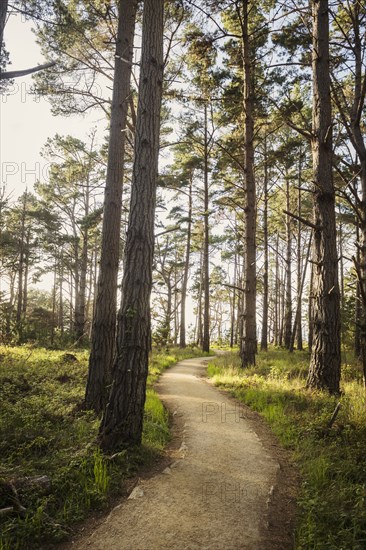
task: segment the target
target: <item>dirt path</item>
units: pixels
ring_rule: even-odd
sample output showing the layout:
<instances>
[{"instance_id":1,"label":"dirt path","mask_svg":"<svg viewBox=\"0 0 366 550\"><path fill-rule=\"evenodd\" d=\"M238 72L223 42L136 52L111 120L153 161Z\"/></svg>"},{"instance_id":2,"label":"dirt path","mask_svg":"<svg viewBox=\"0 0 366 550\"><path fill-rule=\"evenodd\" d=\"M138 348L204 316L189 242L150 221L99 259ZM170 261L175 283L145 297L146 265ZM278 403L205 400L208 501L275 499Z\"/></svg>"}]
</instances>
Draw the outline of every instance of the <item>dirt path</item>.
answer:
<instances>
[{"instance_id":1,"label":"dirt path","mask_svg":"<svg viewBox=\"0 0 366 550\"><path fill-rule=\"evenodd\" d=\"M235 550L240 549L261 550L292 549L286 506L277 508L278 491L283 489L283 472L275 445L271 439L263 443L254 430L255 420L249 410L215 388L202 379L206 361L201 359L191 359L177 364L163 375L158 386L159 393L173 415L176 434L181 434L181 447L172 453L172 462L164 471L149 479L140 480L128 499L114 509L105 521L88 537L74 543L70 548L81 550L161 550L166 549L183 550Z\"/></svg>"}]
</instances>

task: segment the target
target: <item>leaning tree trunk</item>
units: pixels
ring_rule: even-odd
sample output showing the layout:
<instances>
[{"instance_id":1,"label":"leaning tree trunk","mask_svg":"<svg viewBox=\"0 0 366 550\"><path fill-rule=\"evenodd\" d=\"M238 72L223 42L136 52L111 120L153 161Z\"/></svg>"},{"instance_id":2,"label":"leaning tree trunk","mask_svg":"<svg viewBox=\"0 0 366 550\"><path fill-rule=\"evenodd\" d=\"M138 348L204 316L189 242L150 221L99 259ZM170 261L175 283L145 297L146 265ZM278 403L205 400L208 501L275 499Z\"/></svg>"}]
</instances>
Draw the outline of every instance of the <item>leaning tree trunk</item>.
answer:
<instances>
[{"instance_id":1,"label":"leaning tree trunk","mask_svg":"<svg viewBox=\"0 0 366 550\"><path fill-rule=\"evenodd\" d=\"M244 279L244 307L243 332L241 350L241 362L243 367L255 364L255 360L257 348L256 331L256 190L254 172L254 128L253 68L249 31L249 0L243 0L242 44L244 71L244 111L245 115L244 132L245 200L244 198L245 226Z\"/></svg>"},{"instance_id":2,"label":"leaning tree trunk","mask_svg":"<svg viewBox=\"0 0 366 550\"><path fill-rule=\"evenodd\" d=\"M103 218L101 254L96 300L91 333L91 352L89 360L89 369L85 400L85 406L101 413L106 403L111 376L111 368L114 360L117 304L117 285L119 262L122 197L125 142L127 116L130 94L130 84L136 14L138 0L119 0L119 18L116 49L108 157Z\"/></svg>"},{"instance_id":3,"label":"leaning tree trunk","mask_svg":"<svg viewBox=\"0 0 366 550\"><path fill-rule=\"evenodd\" d=\"M313 31L313 52L312 56L313 78L313 126L312 145L314 194L314 244L313 329L313 345L307 384L309 388L326 389L332 393L339 393L341 356L340 349L340 301L338 277L338 263L336 239L335 198L332 170L332 119L330 89L329 58L329 19L328 0L312 0Z\"/></svg>"},{"instance_id":4,"label":"leaning tree trunk","mask_svg":"<svg viewBox=\"0 0 366 550\"><path fill-rule=\"evenodd\" d=\"M105 451L141 443L149 352L151 344L150 298L152 286L152 270L154 246L154 225L159 147L160 118L163 78L163 0L145 0L144 5L141 60L134 163L132 179L130 211L126 242L121 307L118 317L117 356L114 366L113 380L109 402L106 408L100 430L100 444Z\"/></svg>"}]
</instances>

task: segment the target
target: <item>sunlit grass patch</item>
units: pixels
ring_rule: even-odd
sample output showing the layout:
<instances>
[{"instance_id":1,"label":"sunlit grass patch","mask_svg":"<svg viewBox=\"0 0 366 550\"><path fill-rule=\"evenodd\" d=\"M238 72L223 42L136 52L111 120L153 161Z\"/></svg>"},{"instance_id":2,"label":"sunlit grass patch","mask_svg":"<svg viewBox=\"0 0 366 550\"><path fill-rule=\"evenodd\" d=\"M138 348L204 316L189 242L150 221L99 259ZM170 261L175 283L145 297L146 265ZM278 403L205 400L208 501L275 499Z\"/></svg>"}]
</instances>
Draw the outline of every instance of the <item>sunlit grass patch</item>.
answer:
<instances>
[{"instance_id":1,"label":"sunlit grass patch","mask_svg":"<svg viewBox=\"0 0 366 550\"><path fill-rule=\"evenodd\" d=\"M263 416L284 445L292 451L293 458L303 479L299 499L299 514L296 535L296 550L337 550L342 549L363 550L366 545L366 393L360 382L359 365L350 363L343 368L345 374L341 398L333 397L324 392L310 392L305 386L309 360L309 354L297 352L290 354L285 350L271 350L267 353L259 353L257 366L246 369L240 369L240 357L228 355L214 359L209 365L208 372L216 384L222 387ZM341 407L338 417L332 428L328 429L330 418L340 398Z\"/></svg>"},{"instance_id":2,"label":"sunlit grass patch","mask_svg":"<svg viewBox=\"0 0 366 550\"><path fill-rule=\"evenodd\" d=\"M81 406L84 397L89 351L55 351L27 346L14 347L0 347L0 477L6 480L23 478L27 476L47 476L51 482L51 490L45 493L37 487L19 492L20 499L27 512L23 515L14 514L1 518L0 550L15 550L36 548L62 540L69 535L70 525L85 518L89 511L105 507L113 495L120 494L123 480L137 472L139 467L150 463L159 455L169 439L168 415L152 386L162 371L179 360L203 355L200 350L189 348L182 350L173 347L169 352L152 352L150 363L142 448L114 453L112 458L102 454L98 448L97 441L100 419L91 411L84 411ZM9 506L9 496L0 492L0 509Z\"/></svg>"}]
</instances>

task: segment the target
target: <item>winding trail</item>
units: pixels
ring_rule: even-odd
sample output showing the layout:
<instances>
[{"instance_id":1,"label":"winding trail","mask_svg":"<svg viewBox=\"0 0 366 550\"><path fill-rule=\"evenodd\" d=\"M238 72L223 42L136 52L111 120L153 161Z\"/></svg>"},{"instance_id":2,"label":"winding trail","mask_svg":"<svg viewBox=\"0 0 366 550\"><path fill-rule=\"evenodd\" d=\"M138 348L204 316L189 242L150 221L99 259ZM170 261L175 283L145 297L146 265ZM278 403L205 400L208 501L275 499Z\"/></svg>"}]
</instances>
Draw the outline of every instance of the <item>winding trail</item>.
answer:
<instances>
[{"instance_id":1,"label":"winding trail","mask_svg":"<svg viewBox=\"0 0 366 550\"><path fill-rule=\"evenodd\" d=\"M165 470L152 478L139 481L127 500L113 509L107 519L88 537L73 543L71 547L78 550L161 550L165 549L184 550L245 550L290 549L288 534L282 538L272 534L269 513L272 497L277 490L280 465L274 453L268 451L254 430L254 424L247 409L203 380L207 359L189 359L181 362L166 371L161 378L158 387L160 396L173 415L175 428L181 435L181 445L173 454L172 462Z\"/></svg>"}]
</instances>

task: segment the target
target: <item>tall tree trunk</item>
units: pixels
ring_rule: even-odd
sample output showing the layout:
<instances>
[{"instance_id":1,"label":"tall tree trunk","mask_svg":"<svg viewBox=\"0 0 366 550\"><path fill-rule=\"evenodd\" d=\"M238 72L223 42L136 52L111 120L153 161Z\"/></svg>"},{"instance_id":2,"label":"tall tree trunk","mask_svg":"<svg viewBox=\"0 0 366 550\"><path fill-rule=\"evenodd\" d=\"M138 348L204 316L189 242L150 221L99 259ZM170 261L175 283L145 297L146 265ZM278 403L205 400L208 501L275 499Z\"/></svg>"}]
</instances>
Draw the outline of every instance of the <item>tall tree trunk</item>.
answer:
<instances>
[{"instance_id":1,"label":"tall tree trunk","mask_svg":"<svg viewBox=\"0 0 366 550\"><path fill-rule=\"evenodd\" d=\"M63 295L64 295L63 289L64 277L63 251L61 247L61 250L59 264L59 316L58 325L60 329L60 333L62 337L64 333L64 299Z\"/></svg>"},{"instance_id":2,"label":"tall tree trunk","mask_svg":"<svg viewBox=\"0 0 366 550\"><path fill-rule=\"evenodd\" d=\"M297 349L301 352L303 349L302 322L301 300L302 292L302 277L301 273L302 269L302 226L301 221L298 221L297 238L297 292L298 300L300 296L300 307L298 307L297 318L297 323L294 325L297 339ZM302 214L302 197L301 188L302 178L301 149L299 155L299 173L298 206L298 213L300 217ZM303 268L305 271L307 263L305 264Z\"/></svg>"},{"instance_id":3,"label":"tall tree trunk","mask_svg":"<svg viewBox=\"0 0 366 550\"><path fill-rule=\"evenodd\" d=\"M50 342L51 346L54 346L55 340L56 317L56 313L57 285L57 269L58 267L56 262L54 268L53 280L52 301L52 319L50 335Z\"/></svg>"},{"instance_id":4,"label":"tall tree trunk","mask_svg":"<svg viewBox=\"0 0 366 550\"><path fill-rule=\"evenodd\" d=\"M164 345L167 346L171 342L172 330L172 321L173 299L173 287L171 279L172 274L170 272L167 276L165 281L167 290L167 296L166 309L164 326L166 333Z\"/></svg>"},{"instance_id":5,"label":"tall tree trunk","mask_svg":"<svg viewBox=\"0 0 366 550\"><path fill-rule=\"evenodd\" d=\"M294 348L295 339L296 333L296 327L298 327L301 320L301 312L302 296L305 282L306 274L310 256L312 241L312 236L311 234L309 241L307 253L305 261L302 275L300 279L300 283L298 284L297 307L295 316L294 327L292 332L290 346L288 351L293 352ZM299 350L303 348L298 347ZM301 327L300 332L301 334ZM302 337L301 342L302 344Z\"/></svg>"},{"instance_id":6,"label":"tall tree trunk","mask_svg":"<svg viewBox=\"0 0 366 550\"><path fill-rule=\"evenodd\" d=\"M232 289L231 311L230 342L230 348L234 347L236 332L237 334L236 304L236 300L237 292L235 288ZM235 248L234 263L234 274L233 283L234 287L239 285L237 284L238 279L237 275L238 267L237 251Z\"/></svg>"},{"instance_id":7,"label":"tall tree trunk","mask_svg":"<svg viewBox=\"0 0 366 550\"><path fill-rule=\"evenodd\" d=\"M244 303L245 293L240 291L238 298L237 313L237 319L236 344L240 343L239 344L240 355L241 353L243 342L244 320ZM238 279L238 284L239 288L243 288L244 280L244 264L243 262L240 275Z\"/></svg>"},{"instance_id":8,"label":"tall tree trunk","mask_svg":"<svg viewBox=\"0 0 366 550\"><path fill-rule=\"evenodd\" d=\"M279 338L279 345L282 347L284 343L284 337L285 315L285 310L286 302L285 298L286 292L286 270L281 265L280 272L280 279L279 290L280 294L279 299L280 315Z\"/></svg>"},{"instance_id":9,"label":"tall tree trunk","mask_svg":"<svg viewBox=\"0 0 366 550\"><path fill-rule=\"evenodd\" d=\"M338 262L336 238L335 197L332 169L332 118L330 92L329 53L329 11L328 0L312 0L313 34L313 51L312 56L313 78L313 129L312 144L314 193L314 217L316 228L314 232L314 324L313 346L307 383L309 388L326 389L332 393L339 393L341 356L340 347L340 302L338 278Z\"/></svg>"},{"instance_id":10,"label":"tall tree trunk","mask_svg":"<svg viewBox=\"0 0 366 550\"><path fill-rule=\"evenodd\" d=\"M361 298L360 344L365 386L366 386L366 142L364 138L364 131L362 125L362 114L365 108L366 82L366 75L364 69L363 48L362 44L364 39L361 34L360 25L363 16L361 10L362 4L354 2L352 13L352 21L354 33L354 45L353 52L355 56L354 87L354 99L351 111L351 122L350 126L352 143L356 150L360 165L360 170L359 175L361 183L360 228L360 249L359 262L357 266L359 287Z\"/></svg>"},{"instance_id":11,"label":"tall tree trunk","mask_svg":"<svg viewBox=\"0 0 366 550\"><path fill-rule=\"evenodd\" d=\"M72 214L72 220L71 220L73 231L73 239L74 259L73 257L74 268L71 274L71 283L73 286L73 292L69 296L74 295L74 303L72 321L72 326L71 330L73 337L77 342L78 338L77 333L78 330L80 310L80 238L79 238L76 220L76 200L74 199L73 209Z\"/></svg>"},{"instance_id":12,"label":"tall tree trunk","mask_svg":"<svg viewBox=\"0 0 366 550\"><path fill-rule=\"evenodd\" d=\"M28 287L30 256L30 247L31 231L28 227L26 234L25 240L24 257L24 262L23 293L22 314L24 320L27 312L28 302Z\"/></svg>"},{"instance_id":13,"label":"tall tree trunk","mask_svg":"<svg viewBox=\"0 0 366 550\"><path fill-rule=\"evenodd\" d=\"M8 4L8 0L1 0L0 5L0 51L3 41L3 37L6 20Z\"/></svg>"},{"instance_id":14,"label":"tall tree trunk","mask_svg":"<svg viewBox=\"0 0 366 550\"><path fill-rule=\"evenodd\" d=\"M26 240L25 230L26 214L27 210L28 194L27 189L23 196L23 201L21 219L19 247L18 279L17 303L16 318L16 323L20 341L22 340L23 330L23 312L24 290L24 277L25 265L26 249L26 245L25 238Z\"/></svg>"},{"instance_id":15,"label":"tall tree trunk","mask_svg":"<svg viewBox=\"0 0 366 550\"><path fill-rule=\"evenodd\" d=\"M86 292L87 282L88 260L88 251L89 239L88 228L87 226L83 228L82 237L83 241L80 260L80 271L77 308L75 312L75 335L78 345L82 344L83 337L85 336L86 310ZM85 217L89 216L89 182L87 180L85 192Z\"/></svg>"},{"instance_id":16,"label":"tall tree trunk","mask_svg":"<svg viewBox=\"0 0 366 550\"><path fill-rule=\"evenodd\" d=\"M154 245L154 226L159 146L160 118L163 78L163 24L164 0L145 0L143 16L142 47L139 87L138 109L136 127L135 153L131 191L131 198L128 229L126 241L121 307L118 317L117 354L113 375L113 380L109 402L106 408L100 430L100 444L105 451L141 443L149 353L151 346L150 298L152 286L152 272Z\"/></svg>"},{"instance_id":17,"label":"tall tree trunk","mask_svg":"<svg viewBox=\"0 0 366 550\"><path fill-rule=\"evenodd\" d=\"M85 399L85 406L101 413L106 403L111 376L111 370L114 358L115 348L116 317L117 305L117 285L119 262L121 222L123 176L125 143L127 116L130 93L130 85L136 15L138 0L120 0L115 62L113 91L108 156L103 218L100 266L91 336L91 352L89 360L89 368Z\"/></svg>"},{"instance_id":18,"label":"tall tree trunk","mask_svg":"<svg viewBox=\"0 0 366 550\"><path fill-rule=\"evenodd\" d=\"M280 309L280 285L279 262L279 232L277 231L276 237L275 260L275 281L274 304L274 342L275 346L279 346Z\"/></svg>"},{"instance_id":19,"label":"tall tree trunk","mask_svg":"<svg viewBox=\"0 0 366 550\"><path fill-rule=\"evenodd\" d=\"M204 237L203 260L203 278L204 300L203 323L203 335L202 348L203 352L209 352L210 346L210 304L209 255L209 191L208 168L208 126L207 105L207 101L205 101L204 106Z\"/></svg>"},{"instance_id":20,"label":"tall tree trunk","mask_svg":"<svg viewBox=\"0 0 366 550\"><path fill-rule=\"evenodd\" d=\"M179 341L180 348L186 348L186 305L187 291L188 281L190 262L191 240L192 216L192 193L193 175L192 175L189 186L188 203L188 220L187 237L186 246L185 261L182 285L181 301L180 322L180 343Z\"/></svg>"},{"instance_id":21,"label":"tall tree trunk","mask_svg":"<svg viewBox=\"0 0 366 550\"><path fill-rule=\"evenodd\" d=\"M285 303L284 333L284 345L286 349L289 349L291 344L292 322L292 240L291 225L292 221L290 216L287 213L286 218L286 280ZM286 174L286 208L288 213L290 210L290 187L288 174Z\"/></svg>"},{"instance_id":22,"label":"tall tree trunk","mask_svg":"<svg viewBox=\"0 0 366 550\"><path fill-rule=\"evenodd\" d=\"M264 144L264 200L263 223L263 239L264 255L263 278L263 302L261 344L261 351L267 351L268 347L268 313L269 291L269 266L268 243L268 169L267 146L267 141L265 137Z\"/></svg>"},{"instance_id":23,"label":"tall tree trunk","mask_svg":"<svg viewBox=\"0 0 366 550\"><path fill-rule=\"evenodd\" d=\"M356 283L355 310L355 324L354 347L355 357L362 360L361 351L361 333L362 311L362 307L361 286L360 281L358 276ZM358 216L356 216L356 242L359 243L360 241L360 224ZM356 254L356 265L360 266L360 247L357 247Z\"/></svg>"},{"instance_id":24,"label":"tall tree trunk","mask_svg":"<svg viewBox=\"0 0 366 550\"><path fill-rule=\"evenodd\" d=\"M201 249L200 258L200 277L198 294L197 315L197 332L196 345L198 346L202 345L203 339L203 313L202 315L203 309L202 305L203 287L203 253Z\"/></svg>"},{"instance_id":25,"label":"tall tree trunk","mask_svg":"<svg viewBox=\"0 0 366 550\"><path fill-rule=\"evenodd\" d=\"M245 115L244 130L245 197L244 204L245 219L244 282L244 292L245 298L243 332L241 351L241 362L243 368L255 364L255 360L257 349L256 326L256 190L254 172L254 125L253 64L251 57L251 50L249 30L249 0L243 0L242 41L243 39L242 50L244 70L244 111Z\"/></svg>"},{"instance_id":26,"label":"tall tree trunk","mask_svg":"<svg viewBox=\"0 0 366 550\"><path fill-rule=\"evenodd\" d=\"M314 270L314 265L315 264L311 263L311 268L309 286L308 309L308 320L309 324L308 329L308 348L310 352L312 351L313 341L314 328L313 309L314 296L313 295Z\"/></svg>"}]
</instances>

